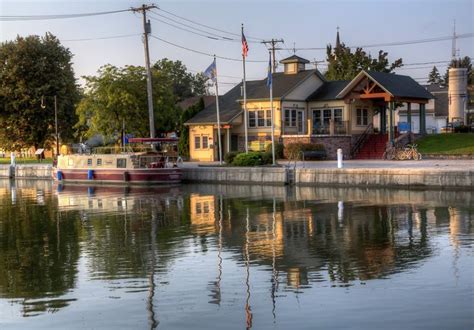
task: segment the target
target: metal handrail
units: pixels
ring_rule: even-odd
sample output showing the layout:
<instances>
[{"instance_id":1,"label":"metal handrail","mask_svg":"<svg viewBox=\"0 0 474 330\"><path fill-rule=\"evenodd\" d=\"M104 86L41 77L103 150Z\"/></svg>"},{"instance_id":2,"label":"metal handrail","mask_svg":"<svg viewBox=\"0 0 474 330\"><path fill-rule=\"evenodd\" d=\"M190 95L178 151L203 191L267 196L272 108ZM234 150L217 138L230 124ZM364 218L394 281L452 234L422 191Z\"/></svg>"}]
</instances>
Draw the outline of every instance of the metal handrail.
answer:
<instances>
[{"instance_id":1,"label":"metal handrail","mask_svg":"<svg viewBox=\"0 0 474 330\"><path fill-rule=\"evenodd\" d=\"M362 135L360 136L359 137L355 144L353 148L351 148L351 157L354 157L355 155L360 149L367 140L370 132L373 130L373 125L371 122L364 131Z\"/></svg>"}]
</instances>

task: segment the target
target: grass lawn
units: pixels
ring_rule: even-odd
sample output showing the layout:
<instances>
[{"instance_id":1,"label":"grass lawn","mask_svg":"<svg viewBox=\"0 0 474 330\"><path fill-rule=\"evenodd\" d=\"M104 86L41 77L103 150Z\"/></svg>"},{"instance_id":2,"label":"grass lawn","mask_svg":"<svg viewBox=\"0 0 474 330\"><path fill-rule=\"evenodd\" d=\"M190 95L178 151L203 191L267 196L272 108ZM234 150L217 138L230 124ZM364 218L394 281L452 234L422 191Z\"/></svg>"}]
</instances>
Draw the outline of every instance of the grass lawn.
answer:
<instances>
[{"instance_id":1,"label":"grass lawn","mask_svg":"<svg viewBox=\"0 0 474 330\"><path fill-rule=\"evenodd\" d=\"M52 164L52 159L50 158L45 159L40 162L35 158L16 158L16 164ZM10 163L10 159L9 157L7 158L0 158L0 165L9 165Z\"/></svg>"},{"instance_id":2,"label":"grass lawn","mask_svg":"<svg viewBox=\"0 0 474 330\"><path fill-rule=\"evenodd\" d=\"M418 146L418 151L423 154L442 154L449 155L474 154L474 133L449 133L445 134L428 135L416 141L416 143Z\"/></svg>"}]
</instances>

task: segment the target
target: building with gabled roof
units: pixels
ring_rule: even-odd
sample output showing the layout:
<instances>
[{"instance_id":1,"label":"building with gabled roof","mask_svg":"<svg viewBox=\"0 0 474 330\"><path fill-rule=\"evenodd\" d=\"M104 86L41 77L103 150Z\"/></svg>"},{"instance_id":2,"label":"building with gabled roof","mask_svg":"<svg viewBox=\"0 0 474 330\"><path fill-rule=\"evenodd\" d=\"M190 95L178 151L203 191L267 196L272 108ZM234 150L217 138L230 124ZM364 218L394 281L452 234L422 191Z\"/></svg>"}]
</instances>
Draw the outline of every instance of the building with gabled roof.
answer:
<instances>
[{"instance_id":1,"label":"building with gabled roof","mask_svg":"<svg viewBox=\"0 0 474 330\"><path fill-rule=\"evenodd\" d=\"M395 74L367 71L361 71L352 81L326 81L325 77L316 69L305 69L308 61L298 56L294 55L280 61L284 66L283 72L272 73L275 140L286 145L295 142L324 144L329 158L335 158L337 149L342 147L345 159L354 157L367 137L374 133L374 117L379 114L380 135L386 136L388 126L388 138L393 140L395 135L395 103L420 104L421 113L433 95L410 77ZM246 82L248 121L244 123L242 84L237 85L219 98L222 149L224 153L245 150L245 125L247 125L249 146L249 150L264 150L271 141L271 127L272 119L267 78ZM190 160L214 161L218 159L218 149L216 105L212 104L185 123L190 129ZM426 127L424 116L420 116L420 126L422 132Z\"/></svg>"}]
</instances>

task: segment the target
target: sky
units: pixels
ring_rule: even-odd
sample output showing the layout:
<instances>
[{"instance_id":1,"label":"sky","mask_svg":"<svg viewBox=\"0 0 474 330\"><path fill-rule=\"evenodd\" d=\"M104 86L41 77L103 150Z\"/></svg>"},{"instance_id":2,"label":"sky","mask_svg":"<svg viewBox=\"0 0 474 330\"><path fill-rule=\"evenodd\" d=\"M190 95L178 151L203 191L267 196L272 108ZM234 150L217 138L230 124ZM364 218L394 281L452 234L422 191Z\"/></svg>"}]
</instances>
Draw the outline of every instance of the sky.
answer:
<instances>
[{"instance_id":1,"label":"sky","mask_svg":"<svg viewBox=\"0 0 474 330\"><path fill-rule=\"evenodd\" d=\"M278 47L287 48L326 47L327 43L335 43L336 27L340 29L341 41L348 45L365 45L451 36L453 32L453 23L455 19L457 34L474 33L474 0L365 0L361 1L347 0L316 1L300 0L271 1L267 0L202 0L198 1L184 0L146 2L117 0L49 1L0 0L0 16L15 15L47 15L84 13L119 10L153 3L165 11L219 29L239 34L242 22L248 40L277 38L285 41ZM115 14L67 19L23 21L0 21L0 38L1 42L15 39L17 35L24 36L33 34L42 35L48 31L56 35L73 54L73 63L76 76L82 84L81 76L94 75L102 65L111 64L118 66L133 65L144 65L144 52L141 34L143 30L141 14L126 12ZM178 45L210 54L233 58L241 58L241 41L214 40L181 30L156 20L161 20L198 33L200 29L220 35L231 36L214 30L210 30L155 9L150 15L153 35ZM381 49L388 52L391 61L401 57L406 64L445 61L451 60L452 40L397 46L387 46L364 49L374 55ZM162 58L182 61L192 73L204 71L212 61L212 57L191 52L150 37L150 57L152 63ZM249 42L249 54L246 68L248 80L265 78L267 69L268 51L264 45L258 42ZM242 62L218 59L217 64L221 83L219 87L221 93L228 90L242 78ZM411 76L422 83L434 64L408 66L395 72ZM474 38L457 39L458 55L474 57ZM325 50L297 50L296 54L311 61L325 61ZM293 54L293 50L279 50L275 56L280 60ZM437 65L443 75L448 63L441 63ZM78 40L118 36L128 36L114 39ZM174 22L157 15L162 15L179 22ZM192 26L186 28L182 23Z\"/></svg>"}]
</instances>

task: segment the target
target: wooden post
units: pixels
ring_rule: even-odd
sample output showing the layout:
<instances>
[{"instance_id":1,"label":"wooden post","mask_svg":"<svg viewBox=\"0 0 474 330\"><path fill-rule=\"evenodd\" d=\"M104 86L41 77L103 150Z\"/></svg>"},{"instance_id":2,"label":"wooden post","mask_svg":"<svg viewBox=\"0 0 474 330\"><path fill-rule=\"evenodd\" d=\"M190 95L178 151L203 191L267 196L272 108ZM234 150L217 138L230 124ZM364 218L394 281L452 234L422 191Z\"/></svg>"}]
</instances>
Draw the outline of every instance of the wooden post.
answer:
<instances>
[{"instance_id":1,"label":"wooden post","mask_svg":"<svg viewBox=\"0 0 474 330\"><path fill-rule=\"evenodd\" d=\"M421 135L425 135L426 133L426 116L425 105L424 103L420 103L419 106L419 110L420 122L419 120L420 128L419 132Z\"/></svg>"},{"instance_id":2,"label":"wooden post","mask_svg":"<svg viewBox=\"0 0 474 330\"><path fill-rule=\"evenodd\" d=\"M387 106L385 105L381 107L380 112L380 132L381 134L385 134L387 133L386 128L387 123L386 120L386 110Z\"/></svg>"},{"instance_id":3,"label":"wooden post","mask_svg":"<svg viewBox=\"0 0 474 330\"><path fill-rule=\"evenodd\" d=\"M408 132L411 133L412 131L412 117L411 108L411 104L409 101L407 104L407 118L408 128Z\"/></svg>"},{"instance_id":4,"label":"wooden post","mask_svg":"<svg viewBox=\"0 0 474 330\"><path fill-rule=\"evenodd\" d=\"M393 115L394 111L394 103L395 102L391 101L389 103L389 140L391 145L393 146L394 144L395 135L394 134L394 125L393 121L394 119Z\"/></svg>"}]
</instances>

